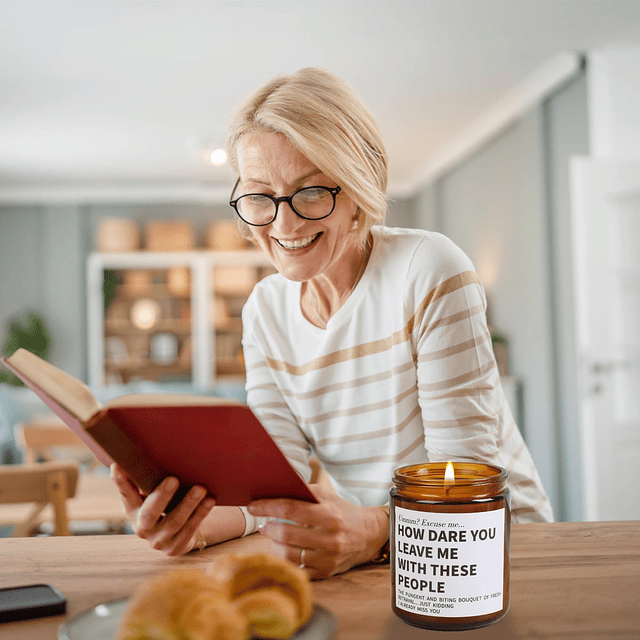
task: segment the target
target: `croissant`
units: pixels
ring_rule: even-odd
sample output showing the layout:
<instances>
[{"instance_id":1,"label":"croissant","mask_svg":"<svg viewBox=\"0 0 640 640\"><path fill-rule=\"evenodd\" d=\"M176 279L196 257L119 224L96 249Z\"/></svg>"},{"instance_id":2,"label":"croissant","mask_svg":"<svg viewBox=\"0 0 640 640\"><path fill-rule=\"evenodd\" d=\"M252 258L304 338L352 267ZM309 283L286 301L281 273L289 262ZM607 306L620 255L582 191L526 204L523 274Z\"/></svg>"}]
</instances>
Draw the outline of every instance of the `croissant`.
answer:
<instances>
[{"instance_id":1,"label":"croissant","mask_svg":"<svg viewBox=\"0 0 640 640\"><path fill-rule=\"evenodd\" d=\"M286 560L264 553L232 554L221 556L212 562L205 571L194 569L174 570L149 580L133 596L120 622L115 640L247 640L252 636L277 640L288 638L309 621L312 611L312 592L310 583L304 571Z\"/></svg>"},{"instance_id":2,"label":"croissant","mask_svg":"<svg viewBox=\"0 0 640 640\"><path fill-rule=\"evenodd\" d=\"M215 580L221 593L238 608L246 618L250 634L264 638L282 639L288 637L309 621L312 611L312 590L308 577L304 571L288 561L267 553L256 553L248 555L231 554L220 556L207 567L207 573Z\"/></svg>"},{"instance_id":3,"label":"croissant","mask_svg":"<svg viewBox=\"0 0 640 640\"><path fill-rule=\"evenodd\" d=\"M235 605L222 596L217 582L201 570L191 569L184 569L170 572L149 581L134 595L120 622L115 640L180 640L185 637L195 640L247 640L249 635L247 621L245 617Z\"/></svg>"}]
</instances>

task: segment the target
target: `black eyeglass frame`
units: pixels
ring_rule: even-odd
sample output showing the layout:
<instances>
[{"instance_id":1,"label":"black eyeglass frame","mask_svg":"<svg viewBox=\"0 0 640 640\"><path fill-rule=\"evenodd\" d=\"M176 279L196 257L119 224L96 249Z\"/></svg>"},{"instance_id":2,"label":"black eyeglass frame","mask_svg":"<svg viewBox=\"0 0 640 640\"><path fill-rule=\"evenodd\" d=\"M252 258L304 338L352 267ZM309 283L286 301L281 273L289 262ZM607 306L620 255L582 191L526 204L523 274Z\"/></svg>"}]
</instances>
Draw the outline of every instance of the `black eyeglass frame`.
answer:
<instances>
[{"instance_id":1,"label":"black eyeglass frame","mask_svg":"<svg viewBox=\"0 0 640 640\"><path fill-rule=\"evenodd\" d=\"M306 220L321 220L329 216L335 210L337 194L341 192L341 187L337 186L332 188L321 185L305 187L296 191L292 194L288 196L277 197L262 193L247 193L233 200L233 196L240 182L240 178L238 178L231 193L231 198L228 204L233 207L236 213L242 221L251 226L261 227L273 223L278 213L280 203L286 202L297 216ZM299 193L309 189L323 189L331 193L333 200L333 204L330 211L326 215L315 218L311 218L304 215L297 211L293 204L292 199ZM273 217L268 222L260 224L253 223L248 221L243 218L238 209L237 204L241 197L256 195L270 199L275 205L275 211Z\"/></svg>"}]
</instances>

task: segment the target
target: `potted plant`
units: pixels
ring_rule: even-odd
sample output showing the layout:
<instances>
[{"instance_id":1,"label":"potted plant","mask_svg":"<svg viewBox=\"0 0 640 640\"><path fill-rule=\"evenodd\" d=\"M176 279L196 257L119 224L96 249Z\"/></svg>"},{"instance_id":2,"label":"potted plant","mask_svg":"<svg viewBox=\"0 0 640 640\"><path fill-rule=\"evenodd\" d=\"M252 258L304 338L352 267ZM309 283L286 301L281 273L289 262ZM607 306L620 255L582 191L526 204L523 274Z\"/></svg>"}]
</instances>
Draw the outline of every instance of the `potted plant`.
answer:
<instances>
[{"instance_id":1,"label":"potted plant","mask_svg":"<svg viewBox=\"0 0 640 640\"><path fill-rule=\"evenodd\" d=\"M23 314L10 318L7 323L7 331L6 338L2 347L2 356L9 356L19 348L25 348L45 360L48 359L51 343L50 335L44 317L34 312L28 311ZM24 384L16 377L7 371L0 371L0 383L5 383L15 386L21 386Z\"/></svg>"}]
</instances>

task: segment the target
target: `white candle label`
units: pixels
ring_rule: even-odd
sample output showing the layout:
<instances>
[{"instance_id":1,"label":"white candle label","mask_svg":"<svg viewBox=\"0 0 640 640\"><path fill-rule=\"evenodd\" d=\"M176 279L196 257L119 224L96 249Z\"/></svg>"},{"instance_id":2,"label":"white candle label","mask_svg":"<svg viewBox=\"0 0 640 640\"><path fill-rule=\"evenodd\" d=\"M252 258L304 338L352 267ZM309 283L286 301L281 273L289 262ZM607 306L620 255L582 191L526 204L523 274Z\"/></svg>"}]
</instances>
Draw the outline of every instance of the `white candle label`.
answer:
<instances>
[{"instance_id":1,"label":"white candle label","mask_svg":"<svg viewBox=\"0 0 640 640\"><path fill-rule=\"evenodd\" d=\"M409 510L396 507L394 527L396 607L410 612L436 617L468 617L495 613L503 608L503 591L505 510L465 513L438 513Z\"/></svg>"}]
</instances>

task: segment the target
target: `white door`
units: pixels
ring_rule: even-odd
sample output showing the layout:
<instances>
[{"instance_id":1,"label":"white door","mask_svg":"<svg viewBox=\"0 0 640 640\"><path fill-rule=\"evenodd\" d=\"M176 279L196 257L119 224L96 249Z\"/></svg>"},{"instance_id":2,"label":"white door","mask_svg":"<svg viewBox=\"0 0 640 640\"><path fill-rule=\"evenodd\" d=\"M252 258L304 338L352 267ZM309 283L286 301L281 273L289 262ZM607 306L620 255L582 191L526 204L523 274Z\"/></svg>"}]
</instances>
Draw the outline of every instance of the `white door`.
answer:
<instances>
[{"instance_id":1,"label":"white door","mask_svg":"<svg viewBox=\"0 0 640 640\"><path fill-rule=\"evenodd\" d=\"M581 438L585 516L587 520L609 520L640 519L640 161L617 162L597 160L587 157L575 157L571 165L571 184L577 343Z\"/></svg>"}]
</instances>

